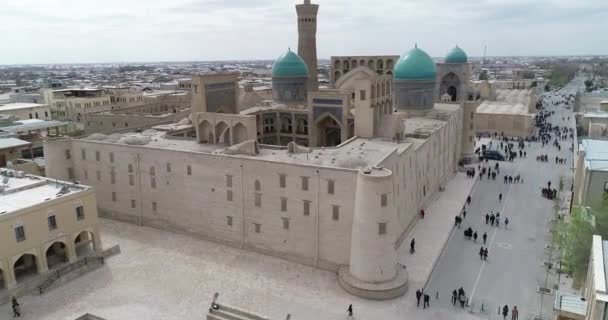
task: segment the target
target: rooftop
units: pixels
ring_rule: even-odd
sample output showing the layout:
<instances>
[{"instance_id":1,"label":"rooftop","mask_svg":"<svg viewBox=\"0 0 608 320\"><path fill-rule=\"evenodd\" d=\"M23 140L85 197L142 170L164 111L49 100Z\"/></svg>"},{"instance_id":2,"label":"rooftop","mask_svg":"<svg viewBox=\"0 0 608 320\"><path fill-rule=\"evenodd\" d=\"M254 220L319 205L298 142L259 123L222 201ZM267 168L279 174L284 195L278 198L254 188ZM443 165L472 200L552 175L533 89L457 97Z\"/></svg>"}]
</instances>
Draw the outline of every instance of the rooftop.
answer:
<instances>
[{"instance_id":1,"label":"rooftop","mask_svg":"<svg viewBox=\"0 0 608 320\"><path fill-rule=\"evenodd\" d=\"M602 140L586 139L581 140L581 147L585 152L585 167L590 170L599 171L608 171L608 141Z\"/></svg>"},{"instance_id":2,"label":"rooftop","mask_svg":"<svg viewBox=\"0 0 608 320\"><path fill-rule=\"evenodd\" d=\"M62 181L58 181L31 175L26 175L22 172L6 169L0 169L2 174L0 186L0 217L5 214L36 205L40 203L89 189L89 186L78 185Z\"/></svg>"},{"instance_id":3,"label":"rooftop","mask_svg":"<svg viewBox=\"0 0 608 320\"><path fill-rule=\"evenodd\" d=\"M529 106L531 101L532 89L497 89L497 96L495 101L491 101L487 100L481 103L481 104L477 109L477 113L505 114L514 115L524 115L529 114Z\"/></svg>"},{"instance_id":4,"label":"rooftop","mask_svg":"<svg viewBox=\"0 0 608 320\"><path fill-rule=\"evenodd\" d=\"M47 107L48 105L43 104L31 103L11 103L9 104L5 104L0 106L0 113L4 111L13 110L23 109Z\"/></svg>"},{"instance_id":5,"label":"rooftop","mask_svg":"<svg viewBox=\"0 0 608 320\"><path fill-rule=\"evenodd\" d=\"M27 131L40 130L62 126L68 125L68 122L63 122L55 120L48 120L50 121L35 119L30 119L26 120L23 120L15 122L20 124L10 126L0 127L0 131L17 133Z\"/></svg>"},{"instance_id":6,"label":"rooftop","mask_svg":"<svg viewBox=\"0 0 608 320\"><path fill-rule=\"evenodd\" d=\"M26 146L31 144L30 142L22 140L15 138L1 138L0 141L0 150L2 150L12 148L21 147Z\"/></svg>"}]
</instances>

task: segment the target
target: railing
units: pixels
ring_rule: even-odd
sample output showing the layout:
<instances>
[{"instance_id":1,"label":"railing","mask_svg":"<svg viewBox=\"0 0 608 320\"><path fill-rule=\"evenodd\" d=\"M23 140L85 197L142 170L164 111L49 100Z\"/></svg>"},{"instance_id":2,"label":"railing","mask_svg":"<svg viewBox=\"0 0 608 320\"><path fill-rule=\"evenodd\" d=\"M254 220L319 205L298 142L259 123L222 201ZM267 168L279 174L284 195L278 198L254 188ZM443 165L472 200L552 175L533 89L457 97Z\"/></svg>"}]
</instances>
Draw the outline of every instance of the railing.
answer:
<instances>
[{"instance_id":1,"label":"railing","mask_svg":"<svg viewBox=\"0 0 608 320\"><path fill-rule=\"evenodd\" d=\"M55 281L68 274L86 265L93 263L99 263L104 264L104 258L99 256L94 256L90 257L86 257L71 264L69 264L51 272L47 277L45 281L38 287L39 293L42 294L49 288L53 285Z\"/></svg>"}]
</instances>

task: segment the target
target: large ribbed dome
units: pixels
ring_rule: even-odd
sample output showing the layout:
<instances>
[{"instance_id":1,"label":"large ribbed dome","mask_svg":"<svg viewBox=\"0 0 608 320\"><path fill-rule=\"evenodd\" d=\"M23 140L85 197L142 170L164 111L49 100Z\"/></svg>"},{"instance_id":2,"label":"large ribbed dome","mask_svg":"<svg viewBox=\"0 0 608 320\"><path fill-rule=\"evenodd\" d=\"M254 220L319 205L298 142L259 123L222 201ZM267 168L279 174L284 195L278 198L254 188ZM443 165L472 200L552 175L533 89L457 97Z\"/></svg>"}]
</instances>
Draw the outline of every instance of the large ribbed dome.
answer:
<instances>
[{"instance_id":1,"label":"large ribbed dome","mask_svg":"<svg viewBox=\"0 0 608 320\"><path fill-rule=\"evenodd\" d=\"M403 55L395 65L393 74L395 80L432 80L436 78L436 70L435 63L427 53L416 46L416 47Z\"/></svg>"},{"instance_id":2,"label":"large ribbed dome","mask_svg":"<svg viewBox=\"0 0 608 320\"><path fill-rule=\"evenodd\" d=\"M445 62L448 63L467 63L468 61L468 57L467 55L460 47L456 46L450 51L446 57Z\"/></svg>"},{"instance_id":3,"label":"large ribbed dome","mask_svg":"<svg viewBox=\"0 0 608 320\"><path fill-rule=\"evenodd\" d=\"M289 50L278 58L274 63L272 69L272 77L308 77L308 70L306 65L303 59L289 49Z\"/></svg>"}]
</instances>

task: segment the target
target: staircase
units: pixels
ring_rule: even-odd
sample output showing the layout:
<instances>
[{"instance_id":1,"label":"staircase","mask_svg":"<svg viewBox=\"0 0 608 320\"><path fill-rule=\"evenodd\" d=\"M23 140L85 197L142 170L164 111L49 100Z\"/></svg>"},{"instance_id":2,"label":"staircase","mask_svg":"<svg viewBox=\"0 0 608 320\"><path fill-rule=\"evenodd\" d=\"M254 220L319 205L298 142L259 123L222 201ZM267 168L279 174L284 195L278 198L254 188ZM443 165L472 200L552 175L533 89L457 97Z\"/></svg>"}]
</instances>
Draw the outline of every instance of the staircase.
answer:
<instances>
[{"instance_id":1,"label":"staircase","mask_svg":"<svg viewBox=\"0 0 608 320\"><path fill-rule=\"evenodd\" d=\"M78 271L82 273L86 272L92 269L96 268L104 263L104 258L99 256L93 256L91 257L86 257L74 263L67 265L56 270L49 274L45 280L37 287L39 294L42 294L52 287L57 281L66 276L74 272L74 273Z\"/></svg>"},{"instance_id":2,"label":"staircase","mask_svg":"<svg viewBox=\"0 0 608 320\"><path fill-rule=\"evenodd\" d=\"M207 316L207 320L269 320L268 318L257 315L253 313L248 312L234 308L223 305L215 304L216 308L210 308Z\"/></svg>"}]
</instances>

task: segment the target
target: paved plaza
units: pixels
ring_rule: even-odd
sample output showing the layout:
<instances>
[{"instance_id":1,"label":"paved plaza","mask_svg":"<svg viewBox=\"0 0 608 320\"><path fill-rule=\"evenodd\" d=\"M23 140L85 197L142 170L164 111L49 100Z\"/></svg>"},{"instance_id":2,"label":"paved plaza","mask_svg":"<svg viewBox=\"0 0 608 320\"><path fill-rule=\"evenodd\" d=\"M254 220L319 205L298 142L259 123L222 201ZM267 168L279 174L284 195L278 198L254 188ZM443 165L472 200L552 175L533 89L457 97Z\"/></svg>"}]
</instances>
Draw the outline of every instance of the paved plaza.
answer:
<instances>
[{"instance_id":1,"label":"paved plaza","mask_svg":"<svg viewBox=\"0 0 608 320\"><path fill-rule=\"evenodd\" d=\"M409 255L409 237L405 240L401 249L401 261L410 271L410 288L405 296L391 301L374 301L357 298L348 294L339 286L334 273L186 236L149 228L103 219L101 226L104 243L120 243L123 254L108 259L106 266L41 296L28 296L21 299L24 319L54 320L59 319L73 319L87 312L109 319L203 319L214 292L220 292L220 302L249 310L276 319L284 319L287 313L292 313L292 319L345 319L347 305L354 304L356 319L402 319L404 313L411 314L411 319L424 319L443 318L449 315L453 319L475 319L465 311L454 316L451 311L435 308L424 311L415 311L414 290L426 281L452 227L453 219L472 188L475 180L466 178L464 174L457 174L427 211L427 216L414 227L413 233L418 243L416 255ZM9 314L9 305L2 305L0 314Z\"/></svg>"}]
</instances>

